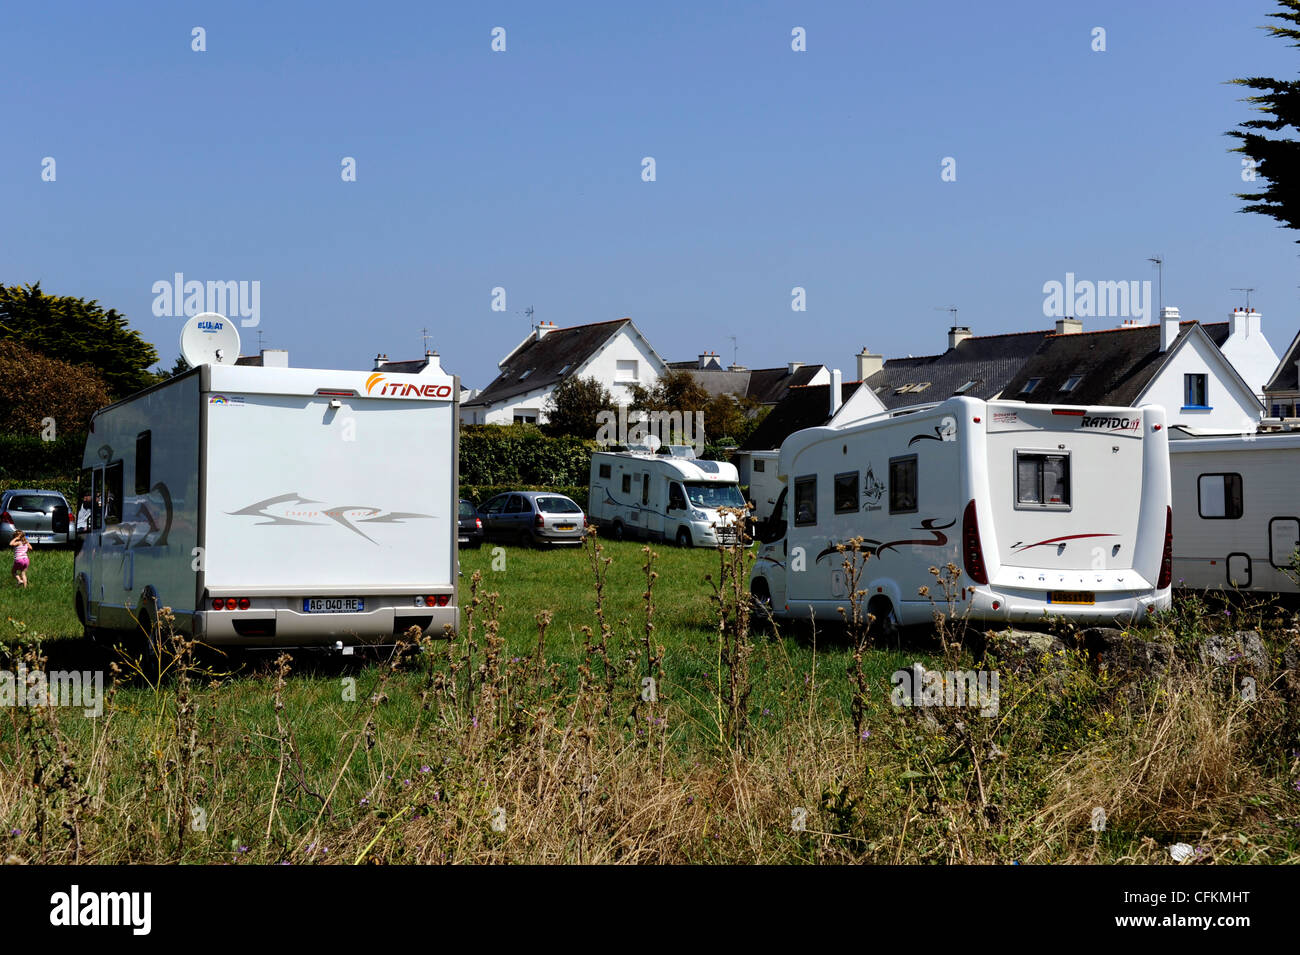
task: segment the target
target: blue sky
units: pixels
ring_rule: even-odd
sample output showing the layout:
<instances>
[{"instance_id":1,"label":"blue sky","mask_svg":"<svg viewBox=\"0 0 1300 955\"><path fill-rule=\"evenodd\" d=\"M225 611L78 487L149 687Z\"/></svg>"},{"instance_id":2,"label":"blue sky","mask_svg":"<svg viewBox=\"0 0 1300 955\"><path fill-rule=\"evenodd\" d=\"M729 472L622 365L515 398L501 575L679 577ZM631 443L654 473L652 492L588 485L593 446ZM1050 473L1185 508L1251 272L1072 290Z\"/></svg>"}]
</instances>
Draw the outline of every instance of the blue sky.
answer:
<instances>
[{"instance_id":1,"label":"blue sky","mask_svg":"<svg viewBox=\"0 0 1300 955\"><path fill-rule=\"evenodd\" d=\"M1296 76L1300 52L1261 31L1273 2L901 4L847 3L464 4L225 3L9 4L0 69L0 281L93 298L122 311L171 365L182 318L153 315L153 284L181 272L187 279L260 281L260 326L243 329L245 348L288 347L293 365L366 369L377 351L396 359L420 355L424 326L448 369L480 388L529 327L524 308L561 326L631 316L667 361L713 350L753 368L800 360L851 369L861 346L888 356L941 352L952 305L977 334L1044 328L1044 282L1156 280L1148 255L1165 256L1164 299L1188 318L1221 322L1251 285L1269 339L1280 353L1300 326L1296 237L1264 217L1240 214L1241 159L1224 133L1251 114L1227 79L1249 75ZM342 157L356 159L356 182L341 180ZM807 52L791 50L792 28L805 28ZM941 181L943 157L956 159L956 182ZM806 312L791 311L793 287L806 289ZM193 27L206 30L206 52L191 50ZM506 28L506 52L492 52L492 31ZM41 181L43 158L55 158L56 181ZM506 311L491 310L493 288L506 289ZM655 157L655 182L642 181L644 156ZM1106 52L1093 51L1093 27L1105 28ZM1117 318L1087 318L1085 329L1115 326Z\"/></svg>"}]
</instances>

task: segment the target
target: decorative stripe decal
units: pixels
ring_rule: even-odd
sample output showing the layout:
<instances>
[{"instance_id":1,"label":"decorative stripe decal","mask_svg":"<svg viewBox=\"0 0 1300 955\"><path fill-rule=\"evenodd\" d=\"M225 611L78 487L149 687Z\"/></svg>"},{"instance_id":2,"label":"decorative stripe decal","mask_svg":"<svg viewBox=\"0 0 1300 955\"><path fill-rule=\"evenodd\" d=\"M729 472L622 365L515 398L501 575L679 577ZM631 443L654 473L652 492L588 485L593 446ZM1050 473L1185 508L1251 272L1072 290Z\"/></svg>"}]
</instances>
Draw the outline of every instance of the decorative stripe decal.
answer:
<instances>
[{"instance_id":1,"label":"decorative stripe decal","mask_svg":"<svg viewBox=\"0 0 1300 955\"><path fill-rule=\"evenodd\" d=\"M1119 536L1119 535L1111 533L1090 533L1082 534L1070 535L1048 539L1032 544L1024 544L1018 543L1012 546L1012 550L1018 552L1040 546L1076 539Z\"/></svg>"}]
</instances>

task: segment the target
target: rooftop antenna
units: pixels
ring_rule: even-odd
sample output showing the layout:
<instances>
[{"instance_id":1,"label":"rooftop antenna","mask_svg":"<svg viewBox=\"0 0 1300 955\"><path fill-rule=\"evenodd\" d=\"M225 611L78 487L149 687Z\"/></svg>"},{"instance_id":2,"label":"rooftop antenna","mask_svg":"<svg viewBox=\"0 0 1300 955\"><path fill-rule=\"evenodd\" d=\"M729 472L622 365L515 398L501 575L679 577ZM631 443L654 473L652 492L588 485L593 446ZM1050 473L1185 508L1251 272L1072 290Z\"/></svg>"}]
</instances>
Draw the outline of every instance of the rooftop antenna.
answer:
<instances>
[{"instance_id":1,"label":"rooftop antenna","mask_svg":"<svg viewBox=\"0 0 1300 955\"><path fill-rule=\"evenodd\" d=\"M1158 314L1163 313L1163 269L1164 259L1162 255L1157 254L1147 259L1156 268L1158 275Z\"/></svg>"},{"instance_id":2,"label":"rooftop antenna","mask_svg":"<svg viewBox=\"0 0 1300 955\"><path fill-rule=\"evenodd\" d=\"M429 352L429 336L427 327L421 329L424 346L424 350L427 355Z\"/></svg>"},{"instance_id":3,"label":"rooftop antenna","mask_svg":"<svg viewBox=\"0 0 1300 955\"><path fill-rule=\"evenodd\" d=\"M258 349L260 354L263 349L263 332L260 328L257 333L258 337Z\"/></svg>"},{"instance_id":4,"label":"rooftop antenna","mask_svg":"<svg viewBox=\"0 0 1300 955\"><path fill-rule=\"evenodd\" d=\"M957 318L958 308L955 306L949 306L947 307L936 307L935 310L946 311L951 314L952 325L955 327L957 323Z\"/></svg>"},{"instance_id":5,"label":"rooftop antenna","mask_svg":"<svg viewBox=\"0 0 1300 955\"><path fill-rule=\"evenodd\" d=\"M524 312L529 321L531 328L535 328L538 326L533 325L532 321L534 313L534 309L531 305L525 309Z\"/></svg>"},{"instance_id":6,"label":"rooftop antenna","mask_svg":"<svg viewBox=\"0 0 1300 955\"><path fill-rule=\"evenodd\" d=\"M1258 289L1251 287L1253 288L1234 288L1230 290L1244 292L1246 297L1246 310L1250 312L1250 294Z\"/></svg>"},{"instance_id":7,"label":"rooftop antenna","mask_svg":"<svg viewBox=\"0 0 1300 955\"><path fill-rule=\"evenodd\" d=\"M737 356L738 352L737 337L733 335L729 337L733 344L733 367L737 362Z\"/></svg>"}]
</instances>

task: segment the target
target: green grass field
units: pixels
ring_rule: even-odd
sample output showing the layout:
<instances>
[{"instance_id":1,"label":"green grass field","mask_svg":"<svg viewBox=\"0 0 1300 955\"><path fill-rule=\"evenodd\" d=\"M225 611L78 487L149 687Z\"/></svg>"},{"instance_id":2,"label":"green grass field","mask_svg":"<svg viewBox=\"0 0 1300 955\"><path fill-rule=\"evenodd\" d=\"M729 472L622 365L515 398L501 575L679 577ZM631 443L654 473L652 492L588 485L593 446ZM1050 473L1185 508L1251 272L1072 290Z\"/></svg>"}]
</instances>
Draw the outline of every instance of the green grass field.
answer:
<instances>
[{"instance_id":1,"label":"green grass field","mask_svg":"<svg viewBox=\"0 0 1300 955\"><path fill-rule=\"evenodd\" d=\"M70 551L37 552L24 593L8 578L0 594L6 667L65 669L120 669L98 719L69 708L6 707L0 718L0 853L35 862L848 862L1167 861L1173 839L1194 843L1206 861L1296 861L1300 844L1296 713L1280 687L1265 687L1251 709L1217 691L1205 673L1180 671L1134 695L1120 694L1080 658L1051 677L1005 672L1000 713L988 720L961 709L901 710L890 703L890 674L916 659L935 669L983 665L960 647L943 654L926 634L910 634L905 650L856 645L842 627L746 636L706 578L727 579L718 552L655 547L652 609L647 610L646 553L636 542L603 542L605 636L602 641L590 551L483 550L462 552L462 635L455 641L429 640L395 667L384 657L192 653L178 644L158 667L82 639L72 608ZM1110 829L1093 833L1087 822L1094 805L1107 806ZM1178 617L1172 636L1182 640L1201 623ZM538 616L550 614L540 651Z\"/></svg>"}]
</instances>

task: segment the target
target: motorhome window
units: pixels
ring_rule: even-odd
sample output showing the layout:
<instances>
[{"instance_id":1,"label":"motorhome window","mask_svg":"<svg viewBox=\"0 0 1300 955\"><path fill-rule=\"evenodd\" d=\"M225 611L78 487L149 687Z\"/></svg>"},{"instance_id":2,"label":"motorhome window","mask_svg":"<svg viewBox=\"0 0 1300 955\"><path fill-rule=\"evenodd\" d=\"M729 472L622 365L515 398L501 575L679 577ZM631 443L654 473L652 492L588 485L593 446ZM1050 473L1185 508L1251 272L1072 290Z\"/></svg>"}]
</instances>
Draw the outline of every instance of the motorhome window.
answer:
<instances>
[{"instance_id":1,"label":"motorhome window","mask_svg":"<svg viewBox=\"0 0 1300 955\"><path fill-rule=\"evenodd\" d=\"M746 503L737 485L711 482L685 482L685 489L688 500L696 507L709 508L727 507L732 508L744 508Z\"/></svg>"},{"instance_id":2,"label":"motorhome window","mask_svg":"<svg viewBox=\"0 0 1300 955\"><path fill-rule=\"evenodd\" d=\"M611 475L611 466L608 464L601 464L599 467L599 477L603 479L608 479Z\"/></svg>"},{"instance_id":3,"label":"motorhome window","mask_svg":"<svg viewBox=\"0 0 1300 955\"><path fill-rule=\"evenodd\" d=\"M855 471L836 474L834 480L834 513L856 513L858 509L858 497L857 492L859 472Z\"/></svg>"},{"instance_id":4,"label":"motorhome window","mask_svg":"<svg viewBox=\"0 0 1300 955\"><path fill-rule=\"evenodd\" d=\"M641 501L642 505L648 505L649 501L651 480L649 473L643 473L641 476L642 491L641 489Z\"/></svg>"},{"instance_id":5,"label":"motorhome window","mask_svg":"<svg viewBox=\"0 0 1300 955\"><path fill-rule=\"evenodd\" d=\"M150 488L151 452L151 431L146 430L137 436L136 445L134 488L135 494L147 494Z\"/></svg>"},{"instance_id":6,"label":"motorhome window","mask_svg":"<svg viewBox=\"0 0 1300 955\"><path fill-rule=\"evenodd\" d=\"M1198 512L1202 519L1240 519L1244 512L1243 480L1239 473L1207 473L1198 476Z\"/></svg>"},{"instance_id":7,"label":"motorhome window","mask_svg":"<svg viewBox=\"0 0 1300 955\"><path fill-rule=\"evenodd\" d=\"M631 479L631 475L627 473L622 475L622 493L630 493Z\"/></svg>"},{"instance_id":8,"label":"motorhome window","mask_svg":"<svg viewBox=\"0 0 1300 955\"><path fill-rule=\"evenodd\" d=\"M889 481L890 513L902 513L913 512L918 509L918 460L916 454L897 458L891 458L889 464Z\"/></svg>"},{"instance_id":9,"label":"motorhome window","mask_svg":"<svg viewBox=\"0 0 1300 955\"><path fill-rule=\"evenodd\" d=\"M1016 503L1022 507L1069 508L1071 504L1070 469L1069 455L1020 452L1016 451Z\"/></svg>"},{"instance_id":10,"label":"motorhome window","mask_svg":"<svg viewBox=\"0 0 1300 955\"><path fill-rule=\"evenodd\" d=\"M796 526L816 525L817 521L816 504L816 496L817 480L816 476L796 477L795 484L794 507L795 522Z\"/></svg>"},{"instance_id":11,"label":"motorhome window","mask_svg":"<svg viewBox=\"0 0 1300 955\"><path fill-rule=\"evenodd\" d=\"M1206 383L1207 376L1203 374L1184 374L1185 389L1184 406L1201 408L1208 407Z\"/></svg>"},{"instance_id":12,"label":"motorhome window","mask_svg":"<svg viewBox=\"0 0 1300 955\"><path fill-rule=\"evenodd\" d=\"M753 463L753 471L758 472L765 472L765 461L761 460L755 460Z\"/></svg>"},{"instance_id":13,"label":"motorhome window","mask_svg":"<svg viewBox=\"0 0 1300 955\"><path fill-rule=\"evenodd\" d=\"M671 509L685 509L687 505L686 499L683 491L680 485L675 482L670 482L668 506Z\"/></svg>"},{"instance_id":14,"label":"motorhome window","mask_svg":"<svg viewBox=\"0 0 1300 955\"><path fill-rule=\"evenodd\" d=\"M124 466L121 461L108 466L105 470L105 524L110 526L122 523L122 501Z\"/></svg>"}]
</instances>

